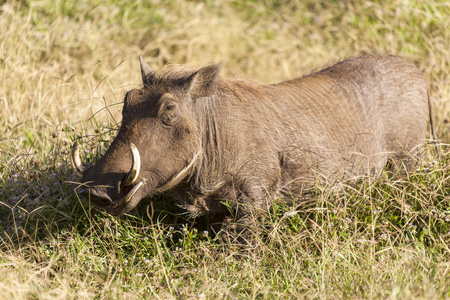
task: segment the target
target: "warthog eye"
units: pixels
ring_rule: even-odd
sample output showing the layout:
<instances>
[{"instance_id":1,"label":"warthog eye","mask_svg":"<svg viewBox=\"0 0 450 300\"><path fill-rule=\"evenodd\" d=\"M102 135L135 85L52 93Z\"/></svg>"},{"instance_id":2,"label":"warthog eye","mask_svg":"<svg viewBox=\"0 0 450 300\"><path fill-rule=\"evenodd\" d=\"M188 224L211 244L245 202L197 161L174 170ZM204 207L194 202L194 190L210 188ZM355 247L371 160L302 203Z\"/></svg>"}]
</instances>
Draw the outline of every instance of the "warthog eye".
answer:
<instances>
[{"instance_id":1,"label":"warthog eye","mask_svg":"<svg viewBox=\"0 0 450 300\"><path fill-rule=\"evenodd\" d=\"M170 111L175 109L176 108L175 104L169 104L166 106L166 110Z\"/></svg>"},{"instance_id":2,"label":"warthog eye","mask_svg":"<svg viewBox=\"0 0 450 300\"><path fill-rule=\"evenodd\" d=\"M164 109L164 113L161 116L162 121L165 125L170 126L174 124L179 118L177 107L178 106L174 103L170 103L166 105Z\"/></svg>"}]
</instances>

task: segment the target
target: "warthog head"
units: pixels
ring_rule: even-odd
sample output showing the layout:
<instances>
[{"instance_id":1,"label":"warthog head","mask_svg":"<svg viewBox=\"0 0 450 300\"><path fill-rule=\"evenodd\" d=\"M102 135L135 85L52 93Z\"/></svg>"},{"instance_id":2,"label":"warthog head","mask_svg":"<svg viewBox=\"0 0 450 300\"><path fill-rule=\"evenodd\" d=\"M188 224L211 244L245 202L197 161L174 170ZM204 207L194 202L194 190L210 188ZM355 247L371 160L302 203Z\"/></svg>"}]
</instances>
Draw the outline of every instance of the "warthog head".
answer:
<instances>
[{"instance_id":1,"label":"warthog head","mask_svg":"<svg viewBox=\"0 0 450 300\"><path fill-rule=\"evenodd\" d=\"M127 93L124 100L122 124L116 137L103 157L91 168L84 170L79 157L79 144L75 143L72 150L71 157L72 166L82 177L81 182L85 188L80 193L87 198L95 205L115 216L129 211L135 207L143 197L170 189L191 173L201 154L201 148L198 127L193 110L195 99L213 96L216 92L221 65L217 64L204 67L198 70L186 70L171 72L170 68L159 76L155 76L154 71L140 58L142 79L144 84L143 89L135 89Z\"/></svg>"}]
</instances>

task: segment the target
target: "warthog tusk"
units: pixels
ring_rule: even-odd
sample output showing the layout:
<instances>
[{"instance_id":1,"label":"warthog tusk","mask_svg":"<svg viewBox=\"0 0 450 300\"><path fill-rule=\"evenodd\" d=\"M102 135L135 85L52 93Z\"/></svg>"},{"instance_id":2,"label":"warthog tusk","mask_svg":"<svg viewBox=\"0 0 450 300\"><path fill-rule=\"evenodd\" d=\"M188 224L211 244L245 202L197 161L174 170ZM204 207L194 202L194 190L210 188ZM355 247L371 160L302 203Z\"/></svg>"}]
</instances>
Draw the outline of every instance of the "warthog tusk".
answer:
<instances>
[{"instance_id":1,"label":"warthog tusk","mask_svg":"<svg viewBox=\"0 0 450 300\"><path fill-rule=\"evenodd\" d=\"M191 162L177 174L173 177L167 182L165 184L154 190L154 193L159 192L157 193L162 192L172 188L173 187L177 184L184 178L188 175L195 163L202 153L200 149L194 156Z\"/></svg>"},{"instance_id":2,"label":"warthog tusk","mask_svg":"<svg viewBox=\"0 0 450 300\"><path fill-rule=\"evenodd\" d=\"M80 144L77 142L75 142L72 148L70 159L72 167L79 176L82 176L83 171L84 171L82 166L79 154L80 148Z\"/></svg>"},{"instance_id":3,"label":"warthog tusk","mask_svg":"<svg viewBox=\"0 0 450 300\"><path fill-rule=\"evenodd\" d=\"M136 146L132 143L130 143L130 149L132 153L132 165L131 169L122 182L123 187L124 186L129 186L134 184L134 183L137 179L139 175L140 169L140 157L139 152Z\"/></svg>"},{"instance_id":4,"label":"warthog tusk","mask_svg":"<svg viewBox=\"0 0 450 300\"><path fill-rule=\"evenodd\" d=\"M131 191L127 194L125 198L124 203L128 203L131 199L133 196L137 191L143 184L143 182L140 182L134 186Z\"/></svg>"}]
</instances>

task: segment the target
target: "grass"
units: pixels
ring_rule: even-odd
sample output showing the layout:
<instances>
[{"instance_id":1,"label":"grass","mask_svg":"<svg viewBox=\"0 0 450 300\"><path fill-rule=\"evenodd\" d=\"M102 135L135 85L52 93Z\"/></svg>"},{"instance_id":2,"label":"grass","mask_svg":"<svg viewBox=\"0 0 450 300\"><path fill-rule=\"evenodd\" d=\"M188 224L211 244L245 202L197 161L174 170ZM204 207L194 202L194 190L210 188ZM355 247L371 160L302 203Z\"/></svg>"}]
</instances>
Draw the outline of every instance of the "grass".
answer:
<instances>
[{"instance_id":1,"label":"grass","mask_svg":"<svg viewBox=\"0 0 450 300\"><path fill-rule=\"evenodd\" d=\"M344 298L437 299L450 298L450 187L449 154L450 87L448 79L450 67L450 5L444 1L296 1L199 1L107 1L37 1L0 1L0 253L0 295L8 299L80 298L117 299L152 298L173 299L239 299ZM431 146L417 170L400 179L383 174L379 179L362 179L358 186L339 194L331 194L324 189L317 192L315 205L295 208L278 203L273 207L260 243L253 252L245 252L219 241L203 222L187 222L171 206L171 200L163 196L145 201L128 215L116 218L89 209L88 204L78 198L73 181L77 179L68 165L68 153L75 138L83 142L83 161L94 162L108 147L120 122L121 102L125 92L140 85L139 54L156 70L168 62L187 63L196 66L222 60L224 76L250 78L270 83L289 79L360 53L398 54L414 62L429 79L438 136L443 145L441 158L434 158Z\"/></svg>"}]
</instances>

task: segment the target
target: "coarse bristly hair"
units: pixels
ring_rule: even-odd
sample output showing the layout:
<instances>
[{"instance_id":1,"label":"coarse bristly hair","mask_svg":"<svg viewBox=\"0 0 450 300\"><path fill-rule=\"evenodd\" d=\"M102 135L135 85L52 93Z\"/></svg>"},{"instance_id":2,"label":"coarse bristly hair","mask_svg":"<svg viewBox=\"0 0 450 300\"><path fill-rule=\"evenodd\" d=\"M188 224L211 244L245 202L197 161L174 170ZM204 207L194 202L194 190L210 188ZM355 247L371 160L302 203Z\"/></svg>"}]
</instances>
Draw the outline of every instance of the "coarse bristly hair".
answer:
<instances>
[{"instance_id":1,"label":"coarse bristly hair","mask_svg":"<svg viewBox=\"0 0 450 300\"><path fill-rule=\"evenodd\" d=\"M173 138L155 127L162 141L171 145L169 150L160 153L156 141L146 139L155 147L152 154L172 159L156 162L160 175L145 179L150 185L169 175L164 175L165 169L171 170L178 164L178 170L159 186L150 189L148 184L139 197L169 189L179 198L180 204L195 216L207 213L223 212L227 210L221 203L226 200L235 211L244 229L252 222L248 217L259 211L266 211L279 192L292 195L306 193L318 182L337 187L346 182L353 182L361 176L377 176L389 161L394 165L402 163L411 169L417 158L421 157L429 112L428 88L424 77L415 65L397 56L370 55L349 59L307 76L269 85L246 80L226 79L219 76L221 66L217 64L198 69L177 65L166 66L156 76L149 70L149 77L143 77L144 83L151 84L135 97L161 97L165 92L183 98L175 114L181 121L183 130ZM116 141L134 138L119 132ZM159 99L143 99L139 104L149 101L158 107ZM151 169L156 167L143 164L142 170ZM146 151L146 144L136 146ZM123 131L128 135L133 133L132 129ZM132 204L137 205L138 198ZM109 166L102 166L105 171Z\"/></svg>"},{"instance_id":2,"label":"coarse bristly hair","mask_svg":"<svg viewBox=\"0 0 450 300\"><path fill-rule=\"evenodd\" d=\"M249 81L220 79L217 96L203 99L196 105L195 116L201 134L203 154L191 183L205 195L212 195L230 183L234 189L255 177L254 184L247 187L249 190L260 189L257 176L249 174L245 180L231 174L239 174L248 164L252 165L251 169L262 175L267 168L266 159L257 160L259 148L249 149L240 143L236 144L236 132L240 131L237 124L245 123L251 127L245 127L250 136L255 133L251 126L268 136L264 138L278 155L279 163L271 167L278 177L276 186L286 187L287 182L304 184L320 179L335 184L341 179L370 174L379 174L386 163L391 160L406 160L408 164L413 164L413 157L422 154L421 145L425 134L427 109L426 86L420 72L411 64L397 57L363 56L342 62L305 77L273 85L263 85ZM383 123L396 120L383 120L382 113L388 113L393 104L388 98L385 103L369 102L370 96L385 97L391 92L397 100L410 96L414 99L422 98L422 102L413 103L412 114L421 114L420 130L410 129L411 137L406 135L403 142L399 140L395 128ZM297 115L301 121L289 120L290 114L285 112L286 107L292 107L298 100L304 107L299 108ZM408 116L408 120L396 121L407 128L416 128L413 123L415 119ZM411 90L399 90L398 80L414 88ZM395 70L400 68L410 72L411 78L402 74L396 74ZM353 138L343 142L341 137L333 136L342 133ZM375 84L383 84L387 87L371 90ZM260 193L272 193L265 185ZM333 92L336 98L329 98L326 90ZM364 83L371 75L376 82ZM294 90L301 87L302 93L297 95ZM342 111L342 116L332 116L337 111ZM296 154L285 155L293 149ZM290 174L291 168L297 171ZM289 101L291 105L282 105ZM323 118L312 118L309 113L313 116ZM361 126L355 128L354 123Z\"/></svg>"}]
</instances>

